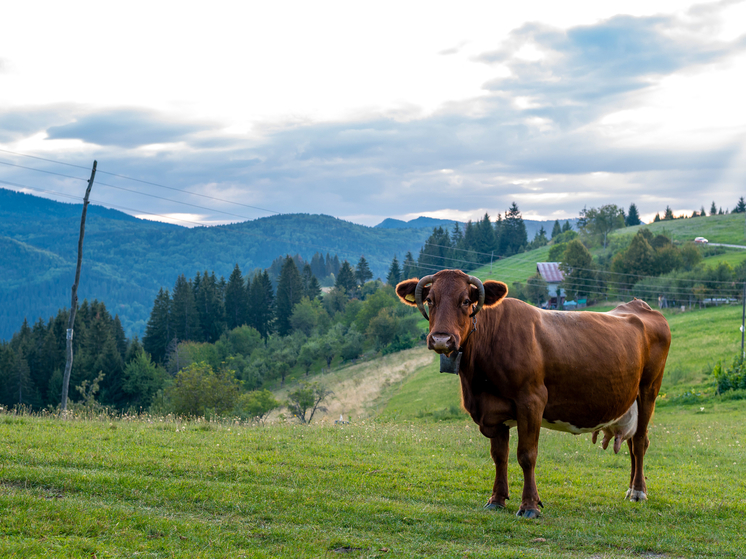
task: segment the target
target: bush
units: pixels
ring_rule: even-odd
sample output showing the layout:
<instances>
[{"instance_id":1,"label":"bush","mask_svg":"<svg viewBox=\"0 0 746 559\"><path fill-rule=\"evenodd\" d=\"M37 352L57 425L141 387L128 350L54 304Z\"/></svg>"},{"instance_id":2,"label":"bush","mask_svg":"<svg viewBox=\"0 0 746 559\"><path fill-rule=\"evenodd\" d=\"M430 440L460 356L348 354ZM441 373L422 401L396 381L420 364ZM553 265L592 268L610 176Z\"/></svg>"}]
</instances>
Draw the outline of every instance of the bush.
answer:
<instances>
[{"instance_id":1,"label":"bush","mask_svg":"<svg viewBox=\"0 0 746 559\"><path fill-rule=\"evenodd\" d=\"M744 367L744 361L742 355L737 355L734 359L731 368L724 368L722 361L719 361L713 368L710 373L714 377L716 386L717 393L721 394L727 391L733 390L746 389L746 370Z\"/></svg>"},{"instance_id":2,"label":"bush","mask_svg":"<svg viewBox=\"0 0 746 559\"><path fill-rule=\"evenodd\" d=\"M194 363L183 369L177 374L173 384L168 388L166 396L170 403L171 412L181 415L194 416L204 416L212 414L221 415L234 409L239 395L239 386L233 370L223 370L215 372L210 365L204 362Z\"/></svg>"}]
</instances>

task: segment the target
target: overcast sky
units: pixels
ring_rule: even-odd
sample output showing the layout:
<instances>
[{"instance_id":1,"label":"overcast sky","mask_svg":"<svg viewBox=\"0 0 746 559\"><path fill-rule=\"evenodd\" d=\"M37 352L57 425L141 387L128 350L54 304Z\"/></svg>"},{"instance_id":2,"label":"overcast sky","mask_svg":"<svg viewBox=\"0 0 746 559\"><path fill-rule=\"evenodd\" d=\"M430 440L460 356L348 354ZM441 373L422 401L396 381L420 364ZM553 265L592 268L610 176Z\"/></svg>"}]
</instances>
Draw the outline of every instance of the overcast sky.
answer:
<instances>
[{"instance_id":1,"label":"overcast sky","mask_svg":"<svg viewBox=\"0 0 746 559\"><path fill-rule=\"evenodd\" d=\"M242 221L279 213L321 213L372 226L389 217L409 220L420 215L468 220L504 212L515 200L527 219L576 218L580 209L614 203L627 209L633 201L646 221L669 206L678 214L712 204L731 209L746 190L746 1L688 2L679 0L607 2L289 2L14 2L4 6L0 26L0 151L0 186L66 201L81 197L93 158L100 163L92 200L142 217L169 216L182 226ZM131 177L170 188L140 183L103 172ZM65 166L8 152L82 166Z\"/></svg>"}]
</instances>

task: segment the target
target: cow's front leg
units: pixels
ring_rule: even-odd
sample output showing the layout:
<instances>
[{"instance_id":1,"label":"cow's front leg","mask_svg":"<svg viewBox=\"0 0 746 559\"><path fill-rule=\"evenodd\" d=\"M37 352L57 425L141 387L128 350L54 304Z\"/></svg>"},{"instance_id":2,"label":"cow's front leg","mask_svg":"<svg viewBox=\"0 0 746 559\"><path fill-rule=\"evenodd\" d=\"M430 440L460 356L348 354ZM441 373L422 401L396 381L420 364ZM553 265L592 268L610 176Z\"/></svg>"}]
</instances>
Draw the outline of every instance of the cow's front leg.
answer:
<instances>
[{"instance_id":1,"label":"cow's front leg","mask_svg":"<svg viewBox=\"0 0 746 559\"><path fill-rule=\"evenodd\" d=\"M537 396L521 403L517 406L517 417L518 441L517 458L524 475L524 482L521 505L516 515L526 518L536 518L540 516L539 506L543 507L538 494L535 477L535 468L538 452L538 444L544 407L546 402L546 395L544 390L544 397Z\"/></svg>"},{"instance_id":2,"label":"cow's front leg","mask_svg":"<svg viewBox=\"0 0 746 559\"><path fill-rule=\"evenodd\" d=\"M492 494L484 508L492 510L505 508L505 501L509 499L508 482L508 477L507 473L508 469L509 443L509 427L505 425L498 425L495 429L495 433L490 439L491 447L490 452L496 468L496 474Z\"/></svg>"}]
</instances>

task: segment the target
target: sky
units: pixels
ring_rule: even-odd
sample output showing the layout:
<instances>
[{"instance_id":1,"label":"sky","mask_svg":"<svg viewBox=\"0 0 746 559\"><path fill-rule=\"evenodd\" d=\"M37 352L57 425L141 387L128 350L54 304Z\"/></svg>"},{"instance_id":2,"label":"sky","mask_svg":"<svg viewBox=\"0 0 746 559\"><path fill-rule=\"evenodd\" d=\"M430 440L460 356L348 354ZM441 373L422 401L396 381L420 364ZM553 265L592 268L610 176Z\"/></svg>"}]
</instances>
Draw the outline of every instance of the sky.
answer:
<instances>
[{"instance_id":1,"label":"sky","mask_svg":"<svg viewBox=\"0 0 746 559\"><path fill-rule=\"evenodd\" d=\"M325 214L373 227L387 217L409 220L421 215L466 221L505 212L515 201L526 219L549 220L577 217L581 209L614 204L626 209L634 202L646 222L668 206L678 215L715 204L727 211L746 193L746 109L743 102L746 71L746 1L504 2L288 2L38 2L32 0L4 6L0 26L0 186L66 202L81 201L93 159L99 162L91 200L138 216L192 226L244 221L281 213Z\"/></svg>"}]
</instances>

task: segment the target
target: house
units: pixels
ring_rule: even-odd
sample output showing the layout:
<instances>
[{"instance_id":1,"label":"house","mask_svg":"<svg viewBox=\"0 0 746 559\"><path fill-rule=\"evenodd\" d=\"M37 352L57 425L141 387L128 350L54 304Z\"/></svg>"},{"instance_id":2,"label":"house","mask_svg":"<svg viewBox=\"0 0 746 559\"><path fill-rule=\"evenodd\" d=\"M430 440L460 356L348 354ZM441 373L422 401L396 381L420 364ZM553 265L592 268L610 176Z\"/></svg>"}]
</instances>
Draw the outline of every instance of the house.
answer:
<instances>
[{"instance_id":1,"label":"house","mask_svg":"<svg viewBox=\"0 0 746 559\"><path fill-rule=\"evenodd\" d=\"M563 272L559 267L559 262L541 262L537 264L537 271L544 280L546 282L549 296L549 300L544 308L558 308L564 303L565 297L565 291L559 287L564 278Z\"/></svg>"}]
</instances>

